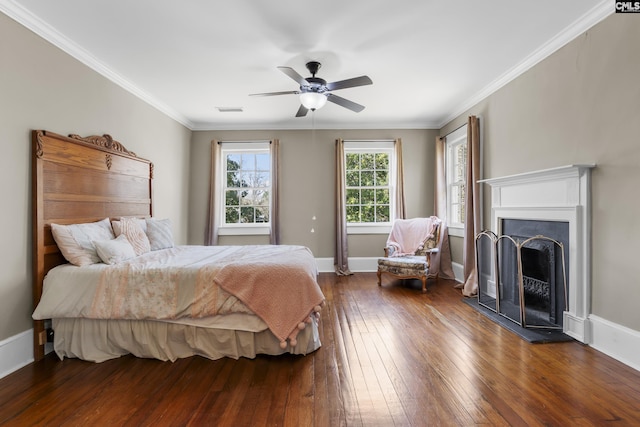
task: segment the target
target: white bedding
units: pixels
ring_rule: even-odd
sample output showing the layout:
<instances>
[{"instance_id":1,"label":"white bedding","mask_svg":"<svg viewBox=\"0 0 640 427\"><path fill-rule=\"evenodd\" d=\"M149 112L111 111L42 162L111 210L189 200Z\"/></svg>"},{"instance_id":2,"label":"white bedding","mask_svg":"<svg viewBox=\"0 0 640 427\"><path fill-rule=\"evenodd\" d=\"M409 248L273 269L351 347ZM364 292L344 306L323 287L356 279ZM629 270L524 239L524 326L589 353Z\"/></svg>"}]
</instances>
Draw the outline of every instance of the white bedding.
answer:
<instances>
[{"instance_id":1,"label":"white bedding","mask_svg":"<svg viewBox=\"0 0 640 427\"><path fill-rule=\"evenodd\" d=\"M73 318L70 319L53 319L53 328L55 332L54 349L59 358L79 358L86 361L101 362L119 357L126 354L132 354L137 357L171 361L196 355L214 360L224 357L237 359L241 357L255 358L257 354L278 355L286 353L300 355L306 355L321 347L317 319L313 318L312 323L298 334L296 346L281 347L279 341L268 329L258 332L252 332L228 329L203 328L166 322L131 320L101 320Z\"/></svg>"},{"instance_id":2,"label":"white bedding","mask_svg":"<svg viewBox=\"0 0 640 427\"><path fill-rule=\"evenodd\" d=\"M269 317L260 316L256 319L255 313L246 304L252 303L243 296L242 301L220 283L219 278L235 282L255 294L259 291L269 299L273 292L284 289L288 301L274 301L270 310L278 313L290 311L299 312L287 334L303 321L323 298L316 281L317 271L312 254L306 247L286 245L262 246L182 246L150 252L123 263L115 265L97 264L79 267L68 264L55 267L45 277L41 299L33 314L35 320L59 318L153 320L204 327L224 328L256 332L271 326Z\"/></svg>"},{"instance_id":3,"label":"white bedding","mask_svg":"<svg viewBox=\"0 0 640 427\"><path fill-rule=\"evenodd\" d=\"M81 267L66 264L52 268L44 279L42 297L33 314L35 320L52 319L55 333L54 348L60 357L79 357L86 360L102 361L127 353L166 360L197 354L214 359L221 357L253 357L258 353L275 355L285 353L306 354L320 347L316 313L324 299L316 281L317 270L313 256L308 249L300 246L182 246L150 252L118 265L95 264ZM243 284L240 295L248 289L286 315L275 319L298 319L282 333L283 325L278 323L274 329L270 316L262 318L222 286L227 280ZM110 312L118 315L109 318Z\"/></svg>"},{"instance_id":4,"label":"white bedding","mask_svg":"<svg viewBox=\"0 0 640 427\"><path fill-rule=\"evenodd\" d=\"M102 271L111 267L105 264L96 264L80 267L69 264L63 264L52 269L44 279L42 298L33 314L33 319L38 320L64 318L90 318L90 304L99 282L99 278ZM258 332L267 329L266 323L254 314L236 313L197 318L162 319L157 321L208 328L239 330L253 332Z\"/></svg>"}]
</instances>

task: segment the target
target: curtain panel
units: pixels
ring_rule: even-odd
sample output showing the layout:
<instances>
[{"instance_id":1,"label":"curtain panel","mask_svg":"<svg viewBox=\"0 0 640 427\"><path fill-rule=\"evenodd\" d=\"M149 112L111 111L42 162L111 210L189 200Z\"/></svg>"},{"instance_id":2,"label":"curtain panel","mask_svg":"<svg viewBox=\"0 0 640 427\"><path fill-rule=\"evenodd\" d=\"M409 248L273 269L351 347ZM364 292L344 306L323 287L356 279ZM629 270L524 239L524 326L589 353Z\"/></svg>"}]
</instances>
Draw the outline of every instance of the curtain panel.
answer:
<instances>
[{"instance_id":1,"label":"curtain panel","mask_svg":"<svg viewBox=\"0 0 640 427\"><path fill-rule=\"evenodd\" d=\"M349 270L348 261L348 242L346 216L346 201L345 192L346 184L345 169L344 140L337 138L335 153L335 174L336 216L335 220L336 226L336 243L334 261L334 268L337 275L349 275L354 274Z\"/></svg>"},{"instance_id":2,"label":"curtain panel","mask_svg":"<svg viewBox=\"0 0 640 427\"><path fill-rule=\"evenodd\" d=\"M435 176L434 183L435 187L434 196L434 211L435 215L442 219L446 219L446 193L447 189L446 186L445 163L445 151L446 137L437 136L435 143Z\"/></svg>"},{"instance_id":3,"label":"curtain panel","mask_svg":"<svg viewBox=\"0 0 640 427\"><path fill-rule=\"evenodd\" d=\"M465 186L466 190L465 197L465 221L463 251L464 283L455 286L461 288L464 296L473 296L477 294L477 289L475 243L475 234L481 230L480 184L477 182L480 178L480 138L479 119L475 116L469 116L467 124L467 160ZM436 157L434 186L435 184L434 210L437 217L447 219L447 195L446 172L446 137L437 136L435 143L435 153ZM443 242L442 252L450 250L448 242ZM444 275L454 278L452 270Z\"/></svg>"},{"instance_id":4,"label":"curtain panel","mask_svg":"<svg viewBox=\"0 0 640 427\"><path fill-rule=\"evenodd\" d=\"M448 232L446 206L446 194L445 157L445 151L446 138L437 136L435 143L435 171L434 184L435 188L434 195L434 214L443 221L440 233L440 243L439 241L440 252L435 254L433 258L435 264L439 270L438 277L446 279L455 280L455 275L452 268L452 263Z\"/></svg>"},{"instance_id":5,"label":"curtain panel","mask_svg":"<svg viewBox=\"0 0 640 427\"><path fill-rule=\"evenodd\" d=\"M467 157L465 207L464 252L464 271L465 281L462 291L463 295L468 296L472 296L477 295L478 286L476 274L476 269L475 236L482 228L481 220L480 191L480 183L477 182L481 179L480 172L480 121L478 117L474 116L468 117L467 142Z\"/></svg>"},{"instance_id":6,"label":"curtain panel","mask_svg":"<svg viewBox=\"0 0 640 427\"><path fill-rule=\"evenodd\" d=\"M271 165L271 177L272 181L271 186L271 201L270 224L271 224L270 231L270 244L274 245L278 245L280 244L279 195L278 185L279 171L279 140L277 139L272 140L270 145Z\"/></svg>"},{"instance_id":7,"label":"curtain panel","mask_svg":"<svg viewBox=\"0 0 640 427\"><path fill-rule=\"evenodd\" d=\"M405 196L404 187L404 174L403 167L402 146L402 142L400 138L394 140L394 153L396 161L395 169L396 171L396 180L395 203L395 219L406 219L406 214Z\"/></svg>"},{"instance_id":8,"label":"curtain panel","mask_svg":"<svg viewBox=\"0 0 640 427\"><path fill-rule=\"evenodd\" d=\"M219 217L215 214L216 204L216 200L219 200L219 190L217 187L217 178L219 163L221 152L220 142L214 139L211 143L211 155L210 168L209 191L207 221L205 229L205 245L218 245L218 235Z\"/></svg>"}]
</instances>

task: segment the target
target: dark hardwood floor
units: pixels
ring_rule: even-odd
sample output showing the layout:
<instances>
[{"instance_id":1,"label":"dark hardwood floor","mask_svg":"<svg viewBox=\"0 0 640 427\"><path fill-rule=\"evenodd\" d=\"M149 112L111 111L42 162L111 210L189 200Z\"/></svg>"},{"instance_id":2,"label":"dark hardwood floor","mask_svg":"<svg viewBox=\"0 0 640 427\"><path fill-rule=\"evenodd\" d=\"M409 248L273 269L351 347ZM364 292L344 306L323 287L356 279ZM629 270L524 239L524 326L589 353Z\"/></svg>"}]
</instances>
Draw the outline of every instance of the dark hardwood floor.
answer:
<instances>
[{"instance_id":1,"label":"dark hardwood floor","mask_svg":"<svg viewBox=\"0 0 640 427\"><path fill-rule=\"evenodd\" d=\"M51 355L0 380L0 425L149 426L408 426L529 425L562 426L640 425L640 373L587 346L577 343L529 344L461 302L461 294L447 281L429 281L427 294L421 294L419 281L404 284L387 278L379 288L374 273L341 277L321 273L320 282L328 303L322 313L321 332L322 347L312 355L213 360L194 357L172 363L126 357L98 364L68 359L61 361Z\"/></svg>"}]
</instances>

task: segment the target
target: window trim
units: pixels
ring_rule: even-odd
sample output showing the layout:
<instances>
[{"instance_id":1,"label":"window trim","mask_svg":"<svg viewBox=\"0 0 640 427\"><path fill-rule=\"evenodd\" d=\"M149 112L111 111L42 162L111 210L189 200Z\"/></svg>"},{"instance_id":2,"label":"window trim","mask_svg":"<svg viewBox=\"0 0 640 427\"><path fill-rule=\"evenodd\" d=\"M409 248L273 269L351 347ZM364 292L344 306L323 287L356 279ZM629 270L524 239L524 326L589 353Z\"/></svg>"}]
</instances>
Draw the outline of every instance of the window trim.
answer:
<instances>
[{"instance_id":1,"label":"window trim","mask_svg":"<svg viewBox=\"0 0 640 427\"><path fill-rule=\"evenodd\" d=\"M395 219L396 203L396 195L397 185L396 181L397 173L396 169L395 140L344 140L344 156L343 160L346 167L346 154L356 152L364 153L379 152L388 152L390 162L389 167L390 185L389 183L390 194L390 221L386 223L347 223L347 235L380 234L389 234L392 224ZM345 195L346 193L346 182L345 184Z\"/></svg>"},{"instance_id":2,"label":"window trim","mask_svg":"<svg viewBox=\"0 0 640 427\"><path fill-rule=\"evenodd\" d=\"M225 201L226 175L226 156L228 152L235 153L265 153L269 154L271 163L271 151L270 147L271 141L267 140L257 140L255 141L220 141L220 157L218 160L218 171L217 175L218 189L218 207L217 212L220 219L218 227L218 235L269 235L271 230L271 214L268 223L225 224L225 211L226 205ZM272 213L273 206L272 193L273 173L270 163L269 209Z\"/></svg>"},{"instance_id":3,"label":"window trim","mask_svg":"<svg viewBox=\"0 0 640 427\"><path fill-rule=\"evenodd\" d=\"M465 223L454 223L451 219L451 201L450 194L452 166L451 161L451 155L453 148L461 144L466 144L468 135L468 125L466 124L447 135L445 141L445 170L446 192L446 217L449 235L460 237L464 236ZM466 163L465 165L465 176L466 174ZM466 182L466 175L465 177L465 184Z\"/></svg>"}]
</instances>

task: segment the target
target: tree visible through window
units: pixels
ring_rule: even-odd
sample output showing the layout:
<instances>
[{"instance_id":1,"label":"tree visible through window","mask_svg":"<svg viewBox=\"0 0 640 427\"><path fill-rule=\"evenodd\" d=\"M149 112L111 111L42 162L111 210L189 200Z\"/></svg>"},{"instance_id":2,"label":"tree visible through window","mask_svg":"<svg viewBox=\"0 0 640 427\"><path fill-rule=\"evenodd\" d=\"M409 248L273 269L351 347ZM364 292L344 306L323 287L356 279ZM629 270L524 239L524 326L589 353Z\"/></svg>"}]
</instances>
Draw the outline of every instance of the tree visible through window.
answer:
<instances>
[{"instance_id":1,"label":"tree visible through window","mask_svg":"<svg viewBox=\"0 0 640 427\"><path fill-rule=\"evenodd\" d=\"M447 136L446 145L446 166L447 188L447 210L449 227L464 227L465 219L466 166L467 162L467 139L466 126Z\"/></svg>"},{"instance_id":2,"label":"tree visible through window","mask_svg":"<svg viewBox=\"0 0 640 427\"><path fill-rule=\"evenodd\" d=\"M226 179L225 186L223 190L224 198L224 224L228 225L237 224L261 224L268 223L270 218L271 162L268 150L235 151L231 150L223 150L224 160L224 172Z\"/></svg>"},{"instance_id":3,"label":"tree visible through window","mask_svg":"<svg viewBox=\"0 0 640 427\"><path fill-rule=\"evenodd\" d=\"M345 150L346 196L346 209L347 223L389 223L391 219L391 190L390 179L391 151L375 151Z\"/></svg>"}]
</instances>

